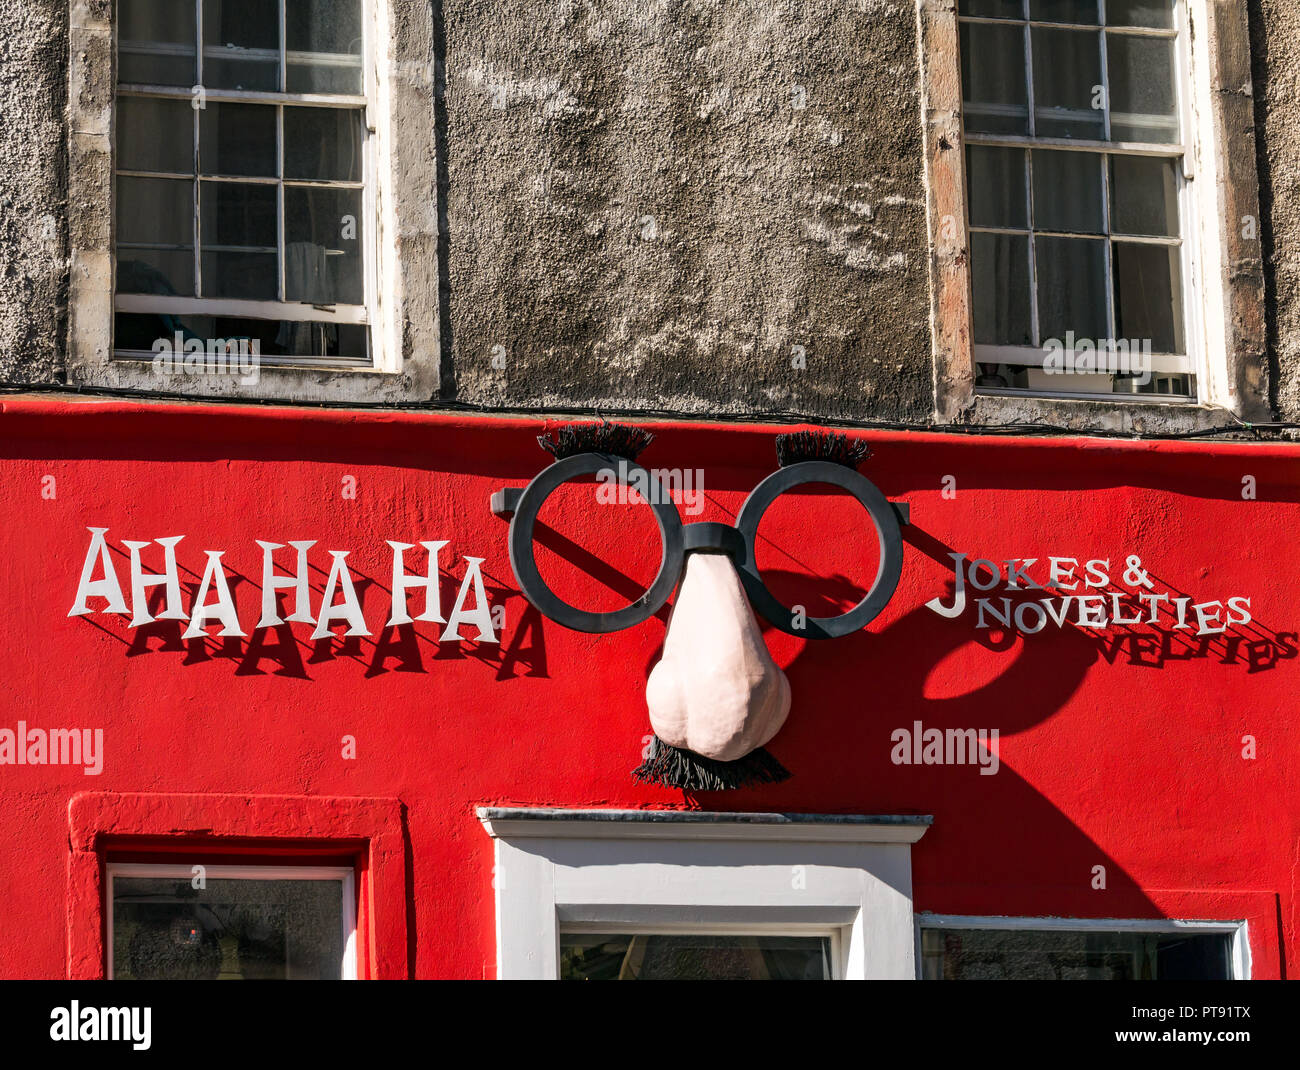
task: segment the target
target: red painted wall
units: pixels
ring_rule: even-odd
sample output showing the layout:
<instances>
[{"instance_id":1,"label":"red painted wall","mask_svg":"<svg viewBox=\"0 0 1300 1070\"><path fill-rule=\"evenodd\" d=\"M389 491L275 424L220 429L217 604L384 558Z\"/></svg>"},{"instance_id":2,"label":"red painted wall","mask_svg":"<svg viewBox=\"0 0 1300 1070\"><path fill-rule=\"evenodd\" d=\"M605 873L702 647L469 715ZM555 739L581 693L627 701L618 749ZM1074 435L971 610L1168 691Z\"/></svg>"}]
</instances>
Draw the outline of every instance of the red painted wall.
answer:
<instances>
[{"instance_id":1,"label":"red painted wall","mask_svg":"<svg viewBox=\"0 0 1300 1070\"><path fill-rule=\"evenodd\" d=\"M507 524L487 510L492 490L525 484L549 459L534 443L542 421L8 398L0 407L0 478L7 514L0 536L0 621L7 664L0 678L0 726L103 728L106 758L100 777L73 767L0 766L0 975L57 978L69 970L69 917L85 911L85 884L71 878L69 802L79 792L313 796L401 800L406 856L392 864L371 958L421 977L491 977L494 967L491 843L473 814L483 804L934 814L934 826L914 850L915 908L946 913L1250 919L1254 976L1277 976L1297 960L1295 875L1300 869L1300 719L1296 715L1300 618L1300 447L1275 445L1136 443L864 432L876 452L861 470L889 496L912 506L902 582L892 603L863 633L817 644L767 630L770 647L793 683L793 713L769 748L795 775L781 786L693 797L631 781L648 728L642 691L668 614L609 637L575 634L539 617L516 591L506 555ZM315 610L333 549L345 550L374 636L313 642L301 623L235 640L181 641L175 622L135 629L111 613L69 618L92 526L105 527L123 587L130 572L122 540L186 535L178 550L187 609L208 549L222 550L246 631L258 620L263 540L311 539ZM949 621L923 607L951 590L950 551L986 558L1110 558L1116 578L1135 553L1161 588L1207 600L1249 596L1254 622L1209 639L1138 627L1147 640L1065 626L1023 638L976 630L973 612ZM874 533L847 499L803 494L781 500L763 525L760 558L776 591L822 615L829 599L853 599L874 570ZM645 507L593 507L590 486L554 498L541 563L558 591L591 608L614 608L654 574L658 543ZM437 643L438 624L384 632L392 561L385 541L445 540L443 608L451 607L469 555L481 558L491 600L506 607L502 644ZM731 520L754 485L775 466L772 427L664 425L641 460L647 467L703 469L706 506L690 520ZM1001 768L892 765L890 733L918 720L926 727L999 728ZM245 803L213 801L230 835ZM356 736L356 760L341 758L342 736ZM300 836L333 824L305 815ZM1242 758L1242 736L1255 736L1258 757ZM1096 865L1107 867L1106 890L1090 887ZM1242 500L1243 477L1254 476L1257 499ZM387 917L404 898L405 924ZM249 836L271 828L250 817Z\"/></svg>"}]
</instances>

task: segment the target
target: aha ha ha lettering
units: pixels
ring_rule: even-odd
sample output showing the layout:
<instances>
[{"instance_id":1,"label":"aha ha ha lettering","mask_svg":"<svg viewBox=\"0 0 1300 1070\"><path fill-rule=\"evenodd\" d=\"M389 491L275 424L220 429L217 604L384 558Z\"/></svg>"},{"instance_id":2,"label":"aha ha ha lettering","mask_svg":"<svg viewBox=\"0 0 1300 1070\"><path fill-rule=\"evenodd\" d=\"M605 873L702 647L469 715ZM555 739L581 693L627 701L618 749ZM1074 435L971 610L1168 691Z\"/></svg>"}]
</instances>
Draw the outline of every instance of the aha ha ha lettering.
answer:
<instances>
[{"instance_id":1,"label":"aha ha ha lettering","mask_svg":"<svg viewBox=\"0 0 1300 1070\"><path fill-rule=\"evenodd\" d=\"M1086 560L1068 557L1047 557L1045 582L1039 582L1030 571L1039 558L1013 559L997 562L987 559L968 560L965 553L950 553L954 563L954 597L951 606L936 597L926 607L943 617L956 618L968 609L967 588L984 593L1000 588L1022 597L1014 603L1012 597L975 596L976 628L1011 627L1023 634L1035 634L1051 624L1058 628L1070 625L1093 629L1138 625L1168 625L1174 630L1194 631L1199 636L1222 634L1231 626L1248 624L1252 619L1249 597L1234 596L1222 601L1193 602L1191 597L1158 591L1137 555L1127 555L1123 569L1113 569L1110 558ZM1024 599L1024 591L1051 589L1060 596ZM1119 573L1126 591L1113 591L1112 573Z\"/></svg>"},{"instance_id":2,"label":"aha ha ha lettering","mask_svg":"<svg viewBox=\"0 0 1300 1070\"><path fill-rule=\"evenodd\" d=\"M207 550L202 577L188 613L182 603L176 548L185 536L171 536L148 541L122 540L129 555L129 606L116 572L106 537L108 528L88 528L91 537L70 617L92 614L89 599L100 598L107 602L100 612L131 615L130 627L139 627L157 620L188 620L182 639L203 637L211 625L220 624L219 637L245 636L221 560L225 551ZM329 550L331 562L318 612L312 614L307 553L316 541L288 541L296 556L293 573L279 573L273 554L286 544L255 540L263 553L261 612L256 627L262 629L290 622L314 625L312 640L330 637L332 626L347 624L346 636L370 636L346 561L350 551ZM428 557L424 575L407 573L404 555L415 545L386 540L392 551L391 607L386 626L410 624L416 621L444 624L438 642L458 641L469 638L482 642L499 643L481 573L482 558L464 556L465 573L449 617L442 615L439 581L440 552L449 543L445 540L419 542ZM163 550L163 572L144 572L142 552L153 545ZM155 616L149 611L148 592L157 586L164 590L163 609ZM423 590L423 611L413 618L408 611L408 594ZM289 591L292 612L281 619L277 597L279 591ZM466 625L477 630L473 637L461 634Z\"/></svg>"}]
</instances>

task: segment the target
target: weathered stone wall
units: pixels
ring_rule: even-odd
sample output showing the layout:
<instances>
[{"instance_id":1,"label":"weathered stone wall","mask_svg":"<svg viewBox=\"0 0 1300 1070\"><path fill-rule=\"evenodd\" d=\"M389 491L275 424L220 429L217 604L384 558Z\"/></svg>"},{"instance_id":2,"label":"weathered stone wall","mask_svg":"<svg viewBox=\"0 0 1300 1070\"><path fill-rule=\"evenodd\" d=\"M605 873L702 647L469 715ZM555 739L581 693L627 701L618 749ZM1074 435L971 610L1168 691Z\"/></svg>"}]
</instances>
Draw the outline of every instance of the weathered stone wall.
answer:
<instances>
[{"instance_id":1,"label":"weathered stone wall","mask_svg":"<svg viewBox=\"0 0 1300 1070\"><path fill-rule=\"evenodd\" d=\"M68 73L68 0L0 0L0 163L0 382L51 382L59 373L63 351L67 285L66 250L66 108Z\"/></svg>"},{"instance_id":2,"label":"weathered stone wall","mask_svg":"<svg viewBox=\"0 0 1300 1070\"><path fill-rule=\"evenodd\" d=\"M1249 0L1260 192L1267 295L1267 335L1275 394L1272 399L1282 420L1300 422L1300 59L1296 51L1300 36L1300 6L1293 0Z\"/></svg>"},{"instance_id":3,"label":"weathered stone wall","mask_svg":"<svg viewBox=\"0 0 1300 1070\"><path fill-rule=\"evenodd\" d=\"M840 417L927 418L932 407L927 262L914 0L506 0L446 0L449 279L453 373L460 400L489 404L595 405L724 413L787 409Z\"/></svg>"},{"instance_id":4,"label":"weathered stone wall","mask_svg":"<svg viewBox=\"0 0 1300 1070\"><path fill-rule=\"evenodd\" d=\"M442 399L513 408L665 409L694 415L790 411L828 418L926 420L933 403L915 2L900 0L433 0L444 98L432 116L440 159ZM105 0L0 0L0 382L60 382L67 320L67 100L69 71L79 67L68 49L69 8L104 8ZM1300 67L1294 57L1300 10L1291 0L1248 0L1266 270L1270 393L1281 419L1300 420ZM400 17L422 6L425 0L393 0Z\"/></svg>"}]
</instances>

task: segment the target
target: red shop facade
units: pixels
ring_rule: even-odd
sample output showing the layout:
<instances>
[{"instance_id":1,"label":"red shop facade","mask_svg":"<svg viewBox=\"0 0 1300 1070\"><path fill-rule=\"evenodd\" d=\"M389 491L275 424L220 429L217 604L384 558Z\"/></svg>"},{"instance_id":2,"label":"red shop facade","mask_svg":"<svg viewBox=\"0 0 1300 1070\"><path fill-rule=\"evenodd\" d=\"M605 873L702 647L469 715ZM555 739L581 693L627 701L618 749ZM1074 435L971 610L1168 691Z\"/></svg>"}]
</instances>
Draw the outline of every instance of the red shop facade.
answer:
<instances>
[{"instance_id":1,"label":"red shop facade","mask_svg":"<svg viewBox=\"0 0 1300 1070\"><path fill-rule=\"evenodd\" d=\"M554 420L52 399L28 395L0 406L0 462L7 503L0 601L10 658L0 693L0 899L6 906L0 962L5 977L262 977L448 978L689 976L961 979L987 977L1284 977L1296 959L1300 818L1297 814L1300 446L1271 443L1162 442L852 431L871 451L858 468L900 518L901 568L892 595L864 627L820 640L754 620L789 685L790 713L765 748L790 777L726 790L682 790L633 778L655 737L647 715L647 679L662 656L674 592L645 619L603 634L564 627L523 596L509 552L513 496L553 462L536 444ZM755 564L773 598L817 620L845 612L867 593L882 563L876 523L850 496L809 480L772 500L751 538ZM599 482L563 483L541 506L530 545L548 588L570 605L602 614L636 602L663 560L655 513L633 494L601 498ZM680 477L672 502L688 550L694 524L724 543L752 492L778 468L775 439L793 427L658 422L638 464ZM708 649L687 642L673 654L690 688L711 687Z\"/></svg>"}]
</instances>

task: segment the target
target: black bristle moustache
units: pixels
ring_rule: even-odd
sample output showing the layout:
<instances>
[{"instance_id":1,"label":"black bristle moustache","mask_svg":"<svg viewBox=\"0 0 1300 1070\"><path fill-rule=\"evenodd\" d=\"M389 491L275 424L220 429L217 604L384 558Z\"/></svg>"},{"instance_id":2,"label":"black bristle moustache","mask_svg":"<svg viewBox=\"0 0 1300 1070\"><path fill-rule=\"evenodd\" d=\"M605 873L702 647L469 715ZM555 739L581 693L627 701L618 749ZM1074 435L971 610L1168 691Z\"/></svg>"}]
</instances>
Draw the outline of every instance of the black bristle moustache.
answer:
<instances>
[{"instance_id":1,"label":"black bristle moustache","mask_svg":"<svg viewBox=\"0 0 1300 1070\"><path fill-rule=\"evenodd\" d=\"M797 463L814 460L824 460L854 469L870 456L871 450L866 441L851 439L846 434L812 431L803 431L777 435L775 442L779 466L783 467Z\"/></svg>"},{"instance_id":2,"label":"black bristle moustache","mask_svg":"<svg viewBox=\"0 0 1300 1070\"><path fill-rule=\"evenodd\" d=\"M648 754L642 764L632 774L635 781L690 791L714 791L731 790L760 784L779 783L789 779L792 775L762 746L736 761L727 762L710 759L690 751L674 747L653 736Z\"/></svg>"},{"instance_id":3,"label":"black bristle moustache","mask_svg":"<svg viewBox=\"0 0 1300 1070\"><path fill-rule=\"evenodd\" d=\"M654 433L639 427L604 421L600 423L572 424L563 426L537 437L538 444L557 460L583 453L598 453L624 458L631 461L655 439Z\"/></svg>"}]
</instances>

